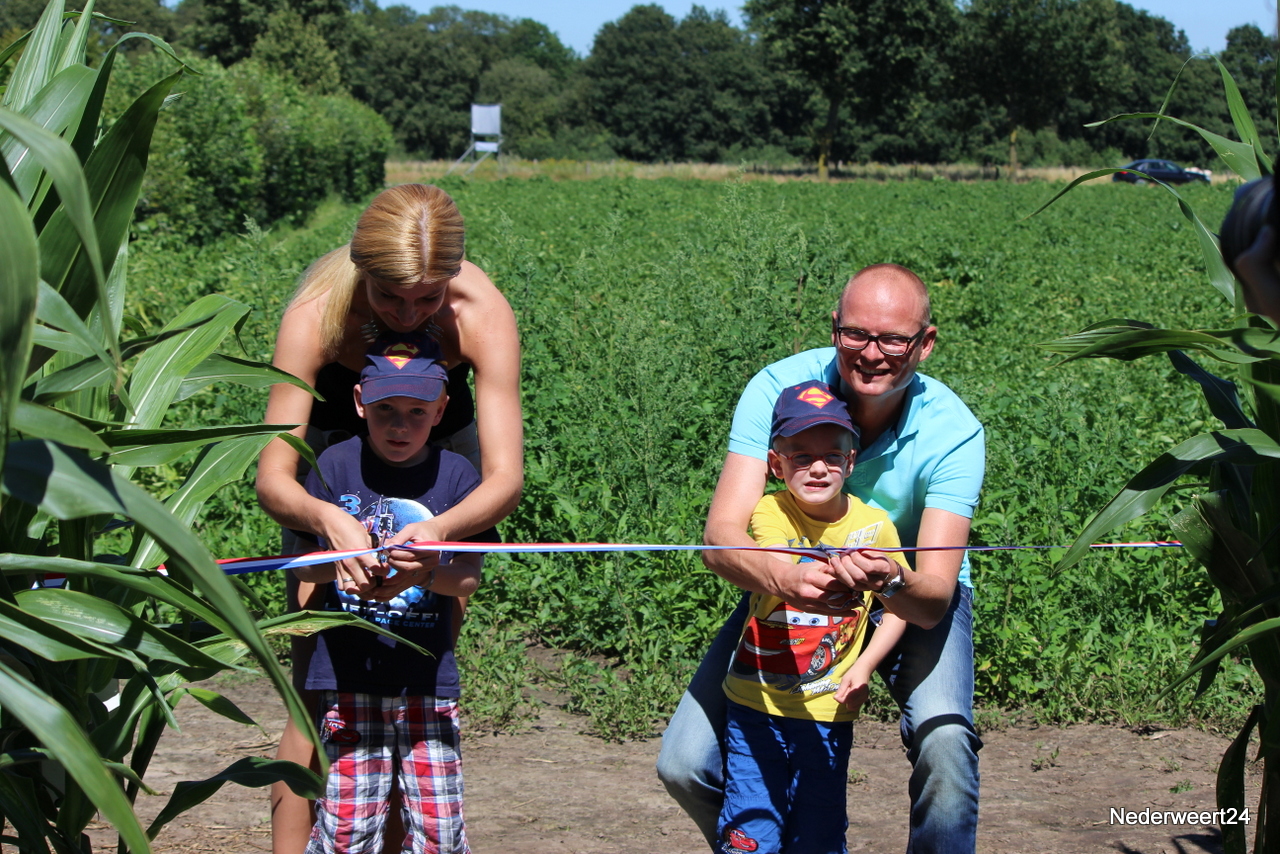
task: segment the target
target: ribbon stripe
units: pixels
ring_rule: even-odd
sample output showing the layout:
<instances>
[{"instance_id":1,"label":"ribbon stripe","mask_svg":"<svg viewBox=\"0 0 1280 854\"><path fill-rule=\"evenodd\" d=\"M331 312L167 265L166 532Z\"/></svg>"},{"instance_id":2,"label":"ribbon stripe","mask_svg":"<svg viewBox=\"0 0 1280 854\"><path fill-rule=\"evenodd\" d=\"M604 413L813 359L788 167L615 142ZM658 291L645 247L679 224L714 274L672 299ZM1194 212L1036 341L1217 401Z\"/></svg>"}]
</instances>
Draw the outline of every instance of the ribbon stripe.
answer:
<instances>
[{"instance_id":1,"label":"ribbon stripe","mask_svg":"<svg viewBox=\"0 0 1280 854\"><path fill-rule=\"evenodd\" d=\"M758 551L798 555L824 560L836 555L862 551L897 552L953 551L958 550L981 552L1066 549L1070 547L1045 545L905 547L887 548L844 547L733 546L615 543L495 543L423 541L374 548L338 551L320 551L297 555L224 559L217 561L228 575L304 567L393 550L424 552L436 551L509 554L526 553L645 552L712 551L727 550ZM1163 548L1182 547L1179 541L1147 541L1149 542L1098 543L1088 546L1094 549L1140 548Z\"/></svg>"}]
</instances>

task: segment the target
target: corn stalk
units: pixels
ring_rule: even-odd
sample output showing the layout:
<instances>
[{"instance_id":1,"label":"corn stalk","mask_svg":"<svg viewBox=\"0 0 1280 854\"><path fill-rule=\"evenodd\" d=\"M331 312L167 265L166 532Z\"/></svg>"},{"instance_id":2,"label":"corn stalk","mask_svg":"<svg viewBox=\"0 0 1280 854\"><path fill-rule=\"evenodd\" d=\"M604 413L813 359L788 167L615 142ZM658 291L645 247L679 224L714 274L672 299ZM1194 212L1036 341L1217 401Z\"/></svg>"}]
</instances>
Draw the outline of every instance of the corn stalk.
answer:
<instances>
[{"instance_id":1,"label":"corn stalk","mask_svg":"<svg viewBox=\"0 0 1280 854\"><path fill-rule=\"evenodd\" d=\"M1280 844L1280 832L1269 828L1271 816L1280 817L1280 583L1280 363L1280 332L1270 320L1246 312L1241 289L1228 268L1217 239L1174 188L1151 179L1171 193L1198 238L1209 282L1229 304L1229 327L1207 330L1162 329L1131 319L1106 319L1070 336L1040 345L1068 361L1085 358L1135 359L1163 353L1179 373L1197 383L1221 429L1195 436L1170 449L1133 476L1122 490L1092 518L1055 569L1063 570L1079 562L1091 543L1150 511L1185 475L1198 476L1205 486L1171 522L1174 533L1205 570L1222 597L1223 614L1202 632L1202 644L1188 669L1164 694L1191 679L1198 679L1197 694L1211 685L1221 661L1226 655L1246 653L1264 685L1264 696L1225 753L1217 775L1217 804L1239 815L1245 808L1245 774L1251 736L1256 732L1260 742L1257 758L1263 762L1262 792L1250 818L1255 828L1254 851L1270 851ZM1239 140L1220 136L1165 114L1168 98L1159 112L1120 115L1106 121L1137 118L1167 121L1195 130L1212 146L1227 167L1247 181L1272 174L1273 168L1233 79L1219 62L1226 99ZM1247 848L1245 826L1234 824L1222 827L1227 854L1244 854ZM1237 382L1213 375L1188 355L1189 351L1220 364L1247 389L1242 402ZM1105 168L1080 177L1047 203L1043 209L1082 182L1119 171Z\"/></svg>"},{"instance_id":2,"label":"corn stalk","mask_svg":"<svg viewBox=\"0 0 1280 854\"><path fill-rule=\"evenodd\" d=\"M0 103L0 511L0 842L23 852L81 853L90 850L84 828L97 813L117 830L119 851L144 853L163 825L228 782L259 786L283 779L298 793L314 797L322 781L307 768L254 757L240 760L205 780L178 784L161 814L145 829L132 810L148 765L179 700L188 696L230 719L253 723L226 698L187 683L255 661L272 680L295 722L310 732L307 712L267 643L269 633L303 633L348 620L297 615L259 624L245 607L237 583L225 576L189 527L204 501L224 484L239 479L267 442L293 425L163 426L170 406L219 381L261 386L298 380L265 365L221 354L247 316L248 307L215 294L199 300L158 331L143 331L124 317L129 231L157 118L172 88L186 71L165 43L142 33L123 37L148 39L175 60L175 71L145 92L118 117L101 115L116 48L91 69L84 60L93 0L81 12L65 13L62 0L50 0L36 28L0 54L0 66L10 70ZM162 502L131 479L142 467L167 465L192 452L199 453L183 483ZM118 554L98 554L102 534L125 526Z\"/></svg>"}]
</instances>

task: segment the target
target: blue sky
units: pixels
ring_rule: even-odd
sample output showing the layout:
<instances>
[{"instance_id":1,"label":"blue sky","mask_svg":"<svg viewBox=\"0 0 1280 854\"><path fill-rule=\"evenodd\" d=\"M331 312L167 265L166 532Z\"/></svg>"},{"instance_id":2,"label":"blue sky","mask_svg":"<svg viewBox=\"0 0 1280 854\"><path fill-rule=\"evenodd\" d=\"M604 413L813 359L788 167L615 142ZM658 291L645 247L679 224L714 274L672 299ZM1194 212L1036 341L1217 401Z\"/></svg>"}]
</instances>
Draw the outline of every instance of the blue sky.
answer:
<instances>
[{"instance_id":1,"label":"blue sky","mask_svg":"<svg viewBox=\"0 0 1280 854\"><path fill-rule=\"evenodd\" d=\"M547 25L566 44L584 56L589 52L596 33L604 23L617 20L636 4L633 0L556 0L552 2L531 2L527 0L425 0L398 0L420 11L450 2L465 8L505 15L514 18L531 18ZM1227 30L1240 24L1255 23L1268 33L1275 28L1275 0L1131 0L1131 5L1168 19L1177 27L1185 30L1193 48L1217 51L1224 48ZM725 8L732 23L741 26L740 6L708 0L701 5L709 9ZM673 1L659 3L676 18L685 17L693 3ZM382 0L381 6L393 5L397 0Z\"/></svg>"}]
</instances>

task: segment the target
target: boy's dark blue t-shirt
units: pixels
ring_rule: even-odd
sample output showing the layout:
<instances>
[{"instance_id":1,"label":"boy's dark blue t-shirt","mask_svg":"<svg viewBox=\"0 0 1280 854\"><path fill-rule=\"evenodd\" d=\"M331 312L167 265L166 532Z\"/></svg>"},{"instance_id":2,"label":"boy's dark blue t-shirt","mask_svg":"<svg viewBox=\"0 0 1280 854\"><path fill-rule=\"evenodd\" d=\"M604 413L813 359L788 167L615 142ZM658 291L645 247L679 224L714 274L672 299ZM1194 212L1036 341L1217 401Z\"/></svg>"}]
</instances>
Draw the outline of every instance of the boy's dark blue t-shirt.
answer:
<instances>
[{"instance_id":1,"label":"boy's dark blue t-shirt","mask_svg":"<svg viewBox=\"0 0 1280 854\"><path fill-rule=\"evenodd\" d=\"M323 609L352 613L374 622L429 650L432 657L424 656L405 645L357 627L337 627L320 632L304 683L307 689L365 693L381 696L434 696L458 698L460 686L452 642L453 597L441 596L413 586L389 602L366 601L340 591L336 583L327 584ZM374 531L397 532L408 524L436 516L463 500L481 481L473 466L460 455L433 447L424 463L410 467L393 467L378 459L361 436L330 447L318 458L318 469L309 473L305 487L311 495L341 507ZM465 539L477 542L499 542L498 531L494 528ZM449 562L450 554L441 554L441 563Z\"/></svg>"}]
</instances>

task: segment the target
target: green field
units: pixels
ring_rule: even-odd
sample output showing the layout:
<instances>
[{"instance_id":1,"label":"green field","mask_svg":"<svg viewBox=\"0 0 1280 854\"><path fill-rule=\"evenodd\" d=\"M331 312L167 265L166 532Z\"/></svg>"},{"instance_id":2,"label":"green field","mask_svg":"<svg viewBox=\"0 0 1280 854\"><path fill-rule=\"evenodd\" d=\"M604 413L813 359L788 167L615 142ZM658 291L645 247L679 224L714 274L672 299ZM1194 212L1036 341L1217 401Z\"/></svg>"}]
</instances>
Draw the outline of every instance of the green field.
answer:
<instances>
[{"instance_id":1,"label":"green field","mask_svg":"<svg viewBox=\"0 0 1280 854\"><path fill-rule=\"evenodd\" d=\"M1105 318L1128 317L1163 325L1210 327L1225 324L1229 309L1204 278L1195 237L1165 192L1111 183L1080 188L1036 218L1027 219L1060 185L928 182L831 184L611 179L562 183L538 179L446 183L468 221L468 257L486 270L517 310L524 349L526 486L522 504L502 528L506 539L698 542L737 394L757 368L800 349L826 344L829 311L848 274L868 263L891 260L914 268L931 287L940 343L922 370L954 387L987 428L988 471L972 539L976 544L1065 544L1132 473L1166 447L1213 425L1199 394L1162 359L1058 365L1035 345ZM1154 698L1189 661L1203 621L1217 615L1217 594L1189 556L1170 550L1097 554L1059 575L1044 551L974 555L978 692L984 719L1234 721L1230 692L1255 690L1247 666L1232 662L1207 695L1192 703L1190 687L1158 705ZM471 714L503 723L523 714L518 688L535 675L516 640L535 639L583 653L556 675L602 733L646 734L671 706L736 593L690 555L490 558L465 631ZM222 292L256 307L240 338L250 357L269 358L276 321L298 275L313 258L346 240L360 207L329 204L304 229L257 232L186 251L135 242L130 257L131 311L151 330L204 293ZM211 500L197 528L217 557L274 553L276 536L246 483ZM177 421L235 423L261 419L266 395L236 388L196 397L175 409ZM1230 201L1231 187L1188 188L1184 195L1212 228ZM1160 512L1116 538L1170 538L1164 518L1178 507L1175 494ZM248 582L269 610L281 608L281 580L261 575ZM146 473L162 491L179 473L162 467Z\"/></svg>"}]
</instances>

